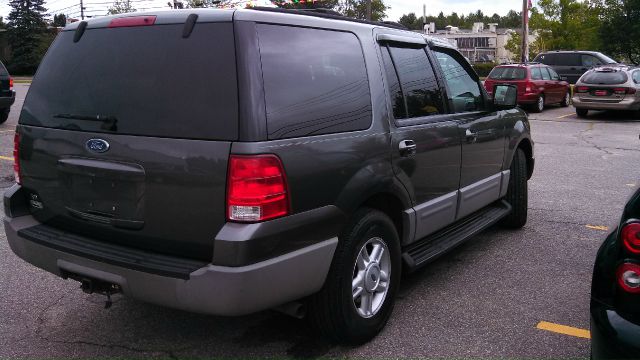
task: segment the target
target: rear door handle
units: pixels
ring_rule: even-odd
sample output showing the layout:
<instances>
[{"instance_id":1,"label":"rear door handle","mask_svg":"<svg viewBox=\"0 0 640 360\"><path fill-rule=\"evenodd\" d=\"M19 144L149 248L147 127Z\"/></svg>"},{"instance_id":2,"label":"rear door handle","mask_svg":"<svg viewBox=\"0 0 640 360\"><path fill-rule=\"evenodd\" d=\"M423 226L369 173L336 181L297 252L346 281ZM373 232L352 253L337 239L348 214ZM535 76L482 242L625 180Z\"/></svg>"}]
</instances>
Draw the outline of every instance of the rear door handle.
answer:
<instances>
[{"instance_id":1,"label":"rear door handle","mask_svg":"<svg viewBox=\"0 0 640 360\"><path fill-rule=\"evenodd\" d=\"M416 154L417 147L414 141L412 140L403 140L399 142L399 147L400 155L405 157L412 156Z\"/></svg>"}]
</instances>

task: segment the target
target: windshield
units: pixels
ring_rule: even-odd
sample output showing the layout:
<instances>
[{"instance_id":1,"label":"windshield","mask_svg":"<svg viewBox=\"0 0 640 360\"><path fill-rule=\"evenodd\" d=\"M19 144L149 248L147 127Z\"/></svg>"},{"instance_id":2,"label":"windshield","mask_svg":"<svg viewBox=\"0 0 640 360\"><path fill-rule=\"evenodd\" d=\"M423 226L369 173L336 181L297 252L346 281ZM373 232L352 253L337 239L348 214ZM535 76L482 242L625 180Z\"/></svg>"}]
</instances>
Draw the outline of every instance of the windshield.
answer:
<instances>
[{"instance_id":1,"label":"windshield","mask_svg":"<svg viewBox=\"0 0 640 360\"><path fill-rule=\"evenodd\" d=\"M112 28L88 29L78 42L74 42L74 31L63 31L51 46L36 75L25 102L20 120L21 124L72 130L164 137L219 140L232 140L237 138L238 119L238 102L233 31L231 23L198 23L189 37L183 38L183 24Z\"/></svg>"},{"instance_id":2,"label":"windshield","mask_svg":"<svg viewBox=\"0 0 640 360\"><path fill-rule=\"evenodd\" d=\"M519 67L495 67L489 75L489 79L504 80L522 80L526 78L526 69Z\"/></svg>"},{"instance_id":3,"label":"windshield","mask_svg":"<svg viewBox=\"0 0 640 360\"><path fill-rule=\"evenodd\" d=\"M601 58L602 61L606 64L614 64L618 63L618 62L611 58L603 54L600 54Z\"/></svg>"}]
</instances>

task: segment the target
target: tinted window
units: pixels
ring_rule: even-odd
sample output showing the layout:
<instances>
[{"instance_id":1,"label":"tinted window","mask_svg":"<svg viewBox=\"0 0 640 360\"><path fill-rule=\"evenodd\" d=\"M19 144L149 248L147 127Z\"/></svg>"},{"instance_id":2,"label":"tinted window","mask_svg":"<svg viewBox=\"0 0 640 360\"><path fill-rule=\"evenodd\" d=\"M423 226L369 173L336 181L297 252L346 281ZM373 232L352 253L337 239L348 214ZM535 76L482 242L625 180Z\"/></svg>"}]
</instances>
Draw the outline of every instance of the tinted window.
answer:
<instances>
[{"instance_id":1,"label":"tinted window","mask_svg":"<svg viewBox=\"0 0 640 360\"><path fill-rule=\"evenodd\" d=\"M600 65L603 63L600 60L595 57L591 55L581 55L582 62L582 66L589 67L598 66L596 65Z\"/></svg>"},{"instance_id":2,"label":"tinted window","mask_svg":"<svg viewBox=\"0 0 640 360\"><path fill-rule=\"evenodd\" d=\"M121 134L230 140L237 138L237 116L238 108L233 31L231 23L203 24L196 26L188 38L182 38L184 24L86 30L79 42L73 43L74 31L63 31L50 48L30 88L20 120L24 124L85 131L104 132L114 131ZM75 115L87 117L103 116L118 119L115 129L100 122L65 118L59 115Z\"/></svg>"},{"instance_id":3,"label":"tinted window","mask_svg":"<svg viewBox=\"0 0 640 360\"><path fill-rule=\"evenodd\" d=\"M554 80L560 80L560 78L558 74L551 68L546 68L551 76L551 79Z\"/></svg>"},{"instance_id":4,"label":"tinted window","mask_svg":"<svg viewBox=\"0 0 640 360\"><path fill-rule=\"evenodd\" d=\"M603 72L605 71L593 71L585 74L581 81L588 84L600 84L604 85L621 84L627 82L628 78L625 72L619 71Z\"/></svg>"},{"instance_id":5,"label":"tinted window","mask_svg":"<svg viewBox=\"0 0 640 360\"><path fill-rule=\"evenodd\" d=\"M0 63L0 76L7 76L8 74L8 72L5 67L3 63L1 61Z\"/></svg>"},{"instance_id":6,"label":"tinted window","mask_svg":"<svg viewBox=\"0 0 640 360\"><path fill-rule=\"evenodd\" d=\"M386 75L387 85L392 106L393 106L393 114L395 119L402 119L407 117L404 99L397 74L390 56L389 51L386 47L381 49Z\"/></svg>"},{"instance_id":7,"label":"tinted window","mask_svg":"<svg viewBox=\"0 0 640 360\"><path fill-rule=\"evenodd\" d=\"M636 84L640 84L640 70L633 72L633 80Z\"/></svg>"},{"instance_id":8,"label":"tinted window","mask_svg":"<svg viewBox=\"0 0 640 360\"><path fill-rule=\"evenodd\" d=\"M559 59L558 58L558 54L541 54L533 61L538 62L540 62L544 64L551 65L557 65Z\"/></svg>"},{"instance_id":9,"label":"tinted window","mask_svg":"<svg viewBox=\"0 0 640 360\"><path fill-rule=\"evenodd\" d=\"M258 25L266 104L268 135L270 139L295 137L367 129L370 125L372 116L370 92L362 50L357 37L352 33L270 25Z\"/></svg>"},{"instance_id":10,"label":"tinted window","mask_svg":"<svg viewBox=\"0 0 640 360\"><path fill-rule=\"evenodd\" d=\"M542 75L542 79L545 80L550 80L551 78L549 73L547 69L548 68L542 67L540 69Z\"/></svg>"},{"instance_id":11,"label":"tinted window","mask_svg":"<svg viewBox=\"0 0 640 360\"><path fill-rule=\"evenodd\" d=\"M491 79L508 80L521 80L526 78L526 69L518 67L495 67L490 73L488 77Z\"/></svg>"},{"instance_id":12,"label":"tinted window","mask_svg":"<svg viewBox=\"0 0 640 360\"><path fill-rule=\"evenodd\" d=\"M531 79L534 80L542 80L542 75L539 67L534 67L532 68L531 69Z\"/></svg>"},{"instance_id":13,"label":"tinted window","mask_svg":"<svg viewBox=\"0 0 640 360\"><path fill-rule=\"evenodd\" d=\"M443 104L441 94L432 68L424 49L390 47L390 49L393 60L396 67L406 101L407 106L408 118L418 117L438 114L443 113Z\"/></svg>"},{"instance_id":14,"label":"tinted window","mask_svg":"<svg viewBox=\"0 0 640 360\"><path fill-rule=\"evenodd\" d=\"M482 98L478 82L476 82L462 64L459 55L455 58L451 55L445 52L435 51L435 53L442 69L445 80L448 86L448 95L453 107L453 111L457 113L462 112L482 110Z\"/></svg>"},{"instance_id":15,"label":"tinted window","mask_svg":"<svg viewBox=\"0 0 640 360\"><path fill-rule=\"evenodd\" d=\"M556 65L567 66L581 66L582 62L580 55L576 53L560 53L562 54L557 54L558 58L557 62L556 60Z\"/></svg>"}]
</instances>

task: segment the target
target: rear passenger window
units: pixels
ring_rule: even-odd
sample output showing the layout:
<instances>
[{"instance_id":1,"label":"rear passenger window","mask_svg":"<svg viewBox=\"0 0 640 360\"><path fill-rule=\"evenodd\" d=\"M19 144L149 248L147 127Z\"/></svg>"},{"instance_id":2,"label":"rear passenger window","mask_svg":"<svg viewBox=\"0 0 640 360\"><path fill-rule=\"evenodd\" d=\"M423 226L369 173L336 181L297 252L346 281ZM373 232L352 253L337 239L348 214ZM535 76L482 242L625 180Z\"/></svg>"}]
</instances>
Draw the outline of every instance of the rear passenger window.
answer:
<instances>
[{"instance_id":1,"label":"rear passenger window","mask_svg":"<svg viewBox=\"0 0 640 360\"><path fill-rule=\"evenodd\" d=\"M551 78L549 73L547 69L548 68L540 68L541 73L542 75L542 79L545 80L550 80Z\"/></svg>"},{"instance_id":2,"label":"rear passenger window","mask_svg":"<svg viewBox=\"0 0 640 360\"><path fill-rule=\"evenodd\" d=\"M435 51L439 63L442 69L445 80L448 86L448 95L453 107L453 111L457 113L474 111L478 111L482 109L483 100L478 82L474 80L466 68L458 60L448 53L440 51Z\"/></svg>"},{"instance_id":3,"label":"rear passenger window","mask_svg":"<svg viewBox=\"0 0 640 360\"><path fill-rule=\"evenodd\" d=\"M403 119L407 117L404 99L397 74L390 56L389 51L386 47L381 49L386 74L387 84L393 110L393 115L395 119Z\"/></svg>"},{"instance_id":4,"label":"rear passenger window","mask_svg":"<svg viewBox=\"0 0 640 360\"><path fill-rule=\"evenodd\" d=\"M443 104L441 94L434 72L424 49L393 47L389 47L391 55L397 71L403 93L406 100L407 117L412 118L439 114L443 113Z\"/></svg>"},{"instance_id":5,"label":"rear passenger window","mask_svg":"<svg viewBox=\"0 0 640 360\"><path fill-rule=\"evenodd\" d=\"M531 69L531 79L534 80L542 80L542 75L539 67L535 67Z\"/></svg>"},{"instance_id":6,"label":"rear passenger window","mask_svg":"<svg viewBox=\"0 0 640 360\"><path fill-rule=\"evenodd\" d=\"M259 24L258 29L265 95L268 135L269 139L287 138L367 129L371 125L372 114L370 93L362 49L357 37L353 33L293 27Z\"/></svg>"}]
</instances>

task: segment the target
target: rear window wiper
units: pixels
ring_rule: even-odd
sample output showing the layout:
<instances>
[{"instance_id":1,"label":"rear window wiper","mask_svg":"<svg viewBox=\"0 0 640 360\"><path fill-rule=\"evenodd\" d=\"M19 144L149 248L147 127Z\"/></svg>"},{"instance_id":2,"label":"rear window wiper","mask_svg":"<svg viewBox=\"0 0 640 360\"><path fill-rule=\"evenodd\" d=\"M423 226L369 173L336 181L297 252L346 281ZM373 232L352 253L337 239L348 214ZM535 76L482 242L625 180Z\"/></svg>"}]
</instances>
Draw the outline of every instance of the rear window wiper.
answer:
<instances>
[{"instance_id":1,"label":"rear window wiper","mask_svg":"<svg viewBox=\"0 0 640 360\"><path fill-rule=\"evenodd\" d=\"M112 131L117 131L117 119L115 116L105 115L99 115L91 116L75 114L62 113L60 114L54 114L53 117L55 118L72 119L76 120L95 121L103 123L101 127L102 129Z\"/></svg>"}]
</instances>

